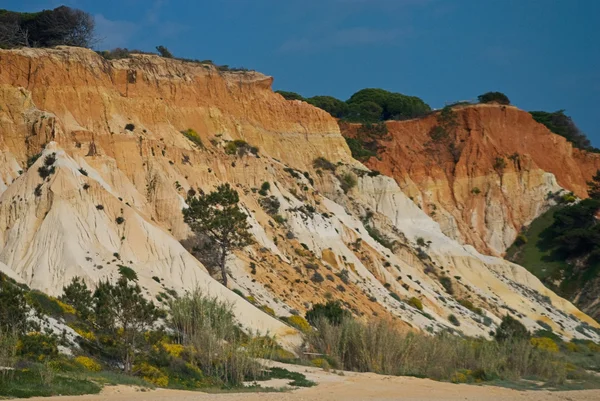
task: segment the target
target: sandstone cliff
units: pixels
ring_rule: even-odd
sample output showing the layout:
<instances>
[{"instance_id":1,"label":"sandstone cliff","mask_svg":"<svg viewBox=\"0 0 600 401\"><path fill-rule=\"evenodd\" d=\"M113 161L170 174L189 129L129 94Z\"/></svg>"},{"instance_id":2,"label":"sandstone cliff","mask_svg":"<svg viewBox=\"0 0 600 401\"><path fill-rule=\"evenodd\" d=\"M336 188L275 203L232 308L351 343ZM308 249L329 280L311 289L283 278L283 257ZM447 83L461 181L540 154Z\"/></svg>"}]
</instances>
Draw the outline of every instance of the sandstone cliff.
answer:
<instances>
[{"instance_id":1,"label":"sandstone cliff","mask_svg":"<svg viewBox=\"0 0 600 401\"><path fill-rule=\"evenodd\" d=\"M470 244L482 252L494 255L503 255L507 247L511 245L519 231L542 213L552 201L548 194L558 192L563 188L581 197L587 197L587 182L600 166L600 155L575 149L565 138L552 133L544 126L534 121L530 114L511 106L490 105L454 106L459 126L449 143L435 143L429 133L437 124L437 113L421 119L387 122L389 137L379 141L381 148L377 158L372 157L366 162L367 166L395 178L403 191L408 195L441 226L445 234L463 243ZM341 125L345 136L356 136L356 125ZM497 158L503 159L506 165L503 169L496 165Z\"/></svg>"},{"instance_id":2,"label":"sandstone cliff","mask_svg":"<svg viewBox=\"0 0 600 401\"><path fill-rule=\"evenodd\" d=\"M188 189L208 191L225 181L237 188L257 242L228 260L232 286L242 292L257 306L270 307L278 317L306 311L311 304L337 298L358 316L394 316L400 325L434 332L448 328L486 337L502 315L510 313L532 328L540 327L536 321L543 320L564 336L599 339L595 333L575 329L584 323L598 324L549 290L523 268L498 258L485 256L453 240L387 176L373 174L352 158L335 120L326 113L303 102L286 100L271 91L271 78L255 73L220 73L211 66L143 55L109 62L89 50L64 48L0 51L0 268L35 287L56 295L73 276L82 276L91 286L102 278L116 277L119 264L134 268L149 296L165 289L183 291L197 286L234 303L236 315L245 326L278 335L283 341L298 342L296 332L213 280L204 267L178 243L189 235L181 215ZM257 154L226 154L225 147L234 139L242 139L259 148ZM534 171L529 179L545 191L558 188L551 177ZM275 212L263 206L265 198L256 191L263 182L270 182L269 196L279 204ZM335 164L329 168L315 168L313 161L322 156ZM419 311L405 302L413 296L422 300L425 309ZM193 143L180 132L192 128L202 141ZM481 315L463 306L459 301L469 300L482 309ZM354 177L357 186L343 185L347 176ZM449 323L450 314L459 318L459 328ZM40 158L29 166L28 159L42 151Z\"/></svg>"}]
</instances>

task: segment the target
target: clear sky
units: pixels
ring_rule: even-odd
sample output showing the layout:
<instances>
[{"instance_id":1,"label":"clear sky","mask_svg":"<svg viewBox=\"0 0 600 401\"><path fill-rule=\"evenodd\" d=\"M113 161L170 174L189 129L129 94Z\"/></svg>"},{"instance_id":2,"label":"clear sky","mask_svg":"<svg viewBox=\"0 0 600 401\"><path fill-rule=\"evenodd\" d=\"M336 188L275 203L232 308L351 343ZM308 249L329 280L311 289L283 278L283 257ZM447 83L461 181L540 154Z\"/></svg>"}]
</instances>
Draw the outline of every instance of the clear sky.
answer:
<instances>
[{"instance_id":1,"label":"clear sky","mask_svg":"<svg viewBox=\"0 0 600 401\"><path fill-rule=\"evenodd\" d=\"M103 40L97 48L125 47L152 51L159 43L169 48L175 56L199 59L211 59L218 64L248 67L275 77L274 88L294 91L308 97L319 94L345 99L361 88L378 87L420 97L436 109L451 101L473 99L485 91L500 91L506 93L514 104L526 110L565 110L596 146L600 148L600 0L210 0L1 0L0 7L20 11L34 11L63 4L85 10L95 16L99 35Z\"/></svg>"}]
</instances>

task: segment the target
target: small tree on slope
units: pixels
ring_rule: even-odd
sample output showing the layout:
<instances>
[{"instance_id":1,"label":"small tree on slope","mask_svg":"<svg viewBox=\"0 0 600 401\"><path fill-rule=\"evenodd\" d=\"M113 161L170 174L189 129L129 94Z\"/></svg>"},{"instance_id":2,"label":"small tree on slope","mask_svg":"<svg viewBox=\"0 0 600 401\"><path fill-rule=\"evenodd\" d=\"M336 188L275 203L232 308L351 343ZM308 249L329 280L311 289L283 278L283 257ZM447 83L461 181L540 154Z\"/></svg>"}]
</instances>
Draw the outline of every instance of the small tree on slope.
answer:
<instances>
[{"instance_id":1,"label":"small tree on slope","mask_svg":"<svg viewBox=\"0 0 600 401\"><path fill-rule=\"evenodd\" d=\"M197 235L205 235L215 244L215 251L219 253L218 258L223 284L227 287L226 258L233 250L242 248L253 243L252 237L248 230L250 226L247 221L247 216L238 206L239 198L238 193L227 184L223 184L218 187L216 191L198 196L188 196L187 200L188 208L183 210L184 220Z\"/></svg>"}]
</instances>

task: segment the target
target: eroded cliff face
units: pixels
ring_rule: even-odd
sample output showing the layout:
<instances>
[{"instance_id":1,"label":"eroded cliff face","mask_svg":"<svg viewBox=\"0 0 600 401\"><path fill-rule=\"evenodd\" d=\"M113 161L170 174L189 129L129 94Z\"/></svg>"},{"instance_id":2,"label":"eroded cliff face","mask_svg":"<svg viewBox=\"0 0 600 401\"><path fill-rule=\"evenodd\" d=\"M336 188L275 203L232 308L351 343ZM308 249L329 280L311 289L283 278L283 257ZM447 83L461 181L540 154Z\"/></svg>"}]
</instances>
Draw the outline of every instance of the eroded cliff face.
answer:
<instances>
[{"instance_id":1,"label":"eroded cliff face","mask_svg":"<svg viewBox=\"0 0 600 401\"><path fill-rule=\"evenodd\" d=\"M268 305L278 317L305 312L312 304L338 298L358 317L394 316L399 325L436 332L445 328L458 329L466 334L488 336L503 314L510 313L534 329L542 319L566 337L596 338L596 333L574 330L583 322L598 325L568 302L556 296L523 268L498 258L484 256L444 235L439 225L411 201L392 178L374 174L352 158L335 120L324 112L300 101L286 101L270 89L271 78L255 73L220 73L210 66L144 55L110 62L85 49L59 48L0 51L0 269L36 288L57 295L72 277L81 276L92 286L101 279L118 277L118 264L134 268L148 296L167 289L183 291L198 287L233 303L237 317L246 327L277 335L283 342L298 344L297 332L255 307ZM257 243L238 252L227 261L232 287L251 297L252 304L216 282L203 265L178 242L190 236L181 214L189 189L209 191L222 182L229 182L239 193ZM232 139L242 139L259 149L257 153L226 153ZM180 131L192 128L199 134L202 144L188 140ZM484 310L481 316L458 303L466 298ZM404 302L413 296L423 300L423 312ZM334 163L328 168L317 168L312 164L320 156ZM257 191L265 181L271 185L266 197ZM356 186L341 185L347 175L355 178ZM457 328L447 319L453 313L462 324ZM442 287L441 277L447 277L453 289ZM37 161L27 159L43 151Z\"/></svg>"},{"instance_id":2,"label":"eroded cliff face","mask_svg":"<svg viewBox=\"0 0 600 401\"><path fill-rule=\"evenodd\" d=\"M439 224L445 234L463 243L470 244L480 251L491 255L503 255L523 226L527 225L552 203L549 193L555 194L563 188L581 197L587 197L587 183L600 165L600 156L573 148L563 137L553 134L544 126L534 121L530 114L511 106L489 105L453 107L457 116L458 126L454 135L447 141L433 140L429 132L438 124L436 114L421 119L387 122L389 136L379 141L381 148L377 158L371 157L365 165L394 178L405 193ZM342 124L343 135L356 136L357 126ZM497 161L498 157L505 162L504 168Z\"/></svg>"}]
</instances>

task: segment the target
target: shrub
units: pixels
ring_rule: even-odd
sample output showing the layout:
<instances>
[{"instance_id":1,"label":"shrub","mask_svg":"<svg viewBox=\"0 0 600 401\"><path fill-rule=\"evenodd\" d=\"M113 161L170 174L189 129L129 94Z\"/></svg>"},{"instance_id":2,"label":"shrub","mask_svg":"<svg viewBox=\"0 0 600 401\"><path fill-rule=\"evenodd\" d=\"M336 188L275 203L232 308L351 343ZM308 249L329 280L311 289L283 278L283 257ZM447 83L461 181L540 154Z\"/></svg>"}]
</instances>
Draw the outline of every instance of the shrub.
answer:
<instances>
[{"instance_id":1,"label":"shrub","mask_svg":"<svg viewBox=\"0 0 600 401\"><path fill-rule=\"evenodd\" d=\"M479 195L481 192L481 191L478 187L474 187L473 189L472 187L471 193L475 195Z\"/></svg>"},{"instance_id":2,"label":"shrub","mask_svg":"<svg viewBox=\"0 0 600 401\"><path fill-rule=\"evenodd\" d=\"M527 237L523 234L518 234L515 240L515 245L520 247L521 246L525 245L528 241Z\"/></svg>"},{"instance_id":3,"label":"shrub","mask_svg":"<svg viewBox=\"0 0 600 401\"><path fill-rule=\"evenodd\" d=\"M355 175L351 173L345 173L340 179L341 186L344 193L348 193L351 189L355 187L358 183Z\"/></svg>"},{"instance_id":4,"label":"shrub","mask_svg":"<svg viewBox=\"0 0 600 401\"><path fill-rule=\"evenodd\" d=\"M215 298L204 296L198 289L191 293L170 302L170 313L169 326L178 342L193 351L188 354L193 365L198 366L204 374L229 386L239 386L246 380L253 380L259 377L262 367L254 358L268 356L275 346L273 341L267 337L249 339L239 328L238 324L235 320L231 305L224 303Z\"/></svg>"},{"instance_id":5,"label":"shrub","mask_svg":"<svg viewBox=\"0 0 600 401\"><path fill-rule=\"evenodd\" d=\"M460 372L470 381L495 380L517 380L524 377L534 376L557 384L566 379L564 365L555 354L540 350L531 345L530 340L516 339L500 343L481 339L465 338L444 333L432 336L421 333L401 332L394 323L384 319L377 319L364 323L346 317L340 324L334 325L325 320L319 320L316 329L307 338L312 350L327 355L327 359L346 370L362 372L369 371L382 374L426 377L437 380L450 380L456 372Z\"/></svg>"},{"instance_id":6,"label":"shrub","mask_svg":"<svg viewBox=\"0 0 600 401\"><path fill-rule=\"evenodd\" d=\"M115 222L119 225L124 223L125 221L125 220L122 216L118 216L115 220Z\"/></svg>"},{"instance_id":7,"label":"shrub","mask_svg":"<svg viewBox=\"0 0 600 401\"><path fill-rule=\"evenodd\" d=\"M266 213L273 216L277 214L279 211L280 205L280 201L275 196L271 196L269 197L264 197L259 199L259 203Z\"/></svg>"},{"instance_id":8,"label":"shrub","mask_svg":"<svg viewBox=\"0 0 600 401\"><path fill-rule=\"evenodd\" d=\"M426 244L425 240L421 237L417 237L416 242L418 246L426 246Z\"/></svg>"},{"instance_id":9,"label":"shrub","mask_svg":"<svg viewBox=\"0 0 600 401\"><path fill-rule=\"evenodd\" d=\"M417 309L421 311L423 310L423 308L422 301L419 299L415 297L411 297L408 301L407 303Z\"/></svg>"},{"instance_id":10,"label":"shrub","mask_svg":"<svg viewBox=\"0 0 600 401\"><path fill-rule=\"evenodd\" d=\"M311 277L311 281L313 281L315 283L322 283L324 280L323 276L318 272L314 272L314 273Z\"/></svg>"},{"instance_id":11,"label":"shrub","mask_svg":"<svg viewBox=\"0 0 600 401\"><path fill-rule=\"evenodd\" d=\"M347 310L343 309L339 301L329 301L325 304L315 304L306 314L306 319L311 325L315 326L319 320L324 319L330 323L335 325L340 324L345 317L349 317L351 315Z\"/></svg>"},{"instance_id":12,"label":"shrub","mask_svg":"<svg viewBox=\"0 0 600 401\"><path fill-rule=\"evenodd\" d=\"M35 332L21 337L17 345L17 349L18 355L31 360L39 361L43 361L47 359L56 357L58 353L57 341L56 337Z\"/></svg>"},{"instance_id":13,"label":"shrub","mask_svg":"<svg viewBox=\"0 0 600 401\"><path fill-rule=\"evenodd\" d=\"M135 125L131 123L130 123L126 124L126 125L124 129L127 131L134 131L135 129Z\"/></svg>"},{"instance_id":14,"label":"shrub","mask_svg":"<svg viewBox=\"0 0 600 401\"><path fill-rule=\"evenodd\" d=\"M160 56L166 58L173 58L173 54L164 46L160 45L156 47L156 49Z\"/></svg>"},{"instance_id":15,"label":"shrub","mask_svg":"<svg viewBox=\"0 0 600 401\"><path fill-rule=\"evenodd\" d=\"M146 362L142 362L139 364L134 366L133 371L137 374L141 376L144 380L155 385L159 387L167 387L169 383L169 379L168 376L156 367L151 365Z\"/></svg>"},{"instance_id":16,"label":"shrub","mask_svg":"<svg viewBox=\"0 0 600 401\"><path fill-rule=\"evenodd\" d=\"M509 315L505 315L502 320L502 321L495 334L495 339L500 342L505 341L511 339L529 339L529 333L525 326L520 322Z\"/></svg>"},{"instance_id":17,"label":"shrub","mask_svg":"<svg viewBox=\"0 0 600 401\"><path fill-rule=\"evenodd\" d=\"M87 176L88 176L88 173L85 169L81 168L78 170L82 175Z\"/></svg>"},{"instance_id":18,"label":"shrub","mask_svg":"<svg viewBox=\"0 0 600 401\"><path fill-rule=\"evenodd\" d=\"M467 309L479 315L483 315L483 311L481 308L475 307L473 303L469 300L465 299L462 299L458 300L458 303Z\"/></svg>"},{"instance_id":19,"label":"shrub","mask_svg":"<svg viewBox=\"0 0 600 401\"><path fill-rule=\"evenodd\" d=\"M313 160L313 167L316 169L320 169L332 171L335 171L336 167L335 165L325 158L323 157L319 157Z\"/></svg>"},{"instance_id":20,"label":"shrub","mask_svg":"<svg viewBox=\"0 0 600 401\"><path fill-rule=\"evenodd\" d=\"M376 151L367 148L368 143L358 139L354 138L345 137L345 140L351 152L352 157L360 161L365 161L372 157L378 156L377 155Z\"/></svg>"},{"instance_id":21,"label":"shrub","mask_svg":"<svg viewBox=\"0 0 600 401\"><path fill-rule=\"evenodd\" d=\"M91 358L84 356L78 356L74 358L74 362L75 362L82 367L88 371L97 372L102 370L102 367L98 362Z\"/></svg>"},{"instance_id":22,"label":"shrub","mask_svg":"<svg viewBox=\"0 0 600 401\"><path fill-rule=\"evenodd\" d=\"M262 196L266 196L268 192L269 192L271 187L269 182L267 181L265 181L261 186L259 193Z\"/></svg>"},{"instance_id":23,"label":"shrub","mask_svg":"<svg viewBox=\"0 0 600 401\"><path fill-rule=\"evenodd\" d=\"M119 269L119 274L123 277L130 281L137 281L138 279L137 273L131 268L126 266L121 265L117 265Z\"/></svg>"},{"instance_id":24,"label":"shrub","mask_svg":"<svg viewBox=\"0 0 600 401\"><path fill-rule=\"evenodd\" d=\"M500 92L488 92L478 96L478 99L480 103L491 103L493 102L498 103L504 105L509 105L510 101L508 97L504 94Z\"/></svg>"},{"instance_id":25,"label":"shrub","mask_svg":"<svg viewBox=\"0 0 600 401\"><path fill-rule=\"evenodd\" d=\"M454 314L450 314L448 317L449 322L453 324L455 326L460 326L460 323L456 316Z\"/></svg>"},{"instance_id":26,"label":"shrub","mask_svg":"<svg viewBox=\"0 0 600 401\"><path fill-rule=\"evenodd\" d=\"M203 142L202 141L198 133L194 130L190 128L186 130L181 132L184 136L200 148L204 148Z\"/></svg>"},{"instance_id":27,"label":"shrub","mask_svg":"<svg viewBox=\"0 0 600 401\"><path fill-rule=\"evenodd\" d=\"M439 276L439 281L447 293L451 295L454 294L454 290L452 284L452 282L450 278L446 276L441 276L440 278Z\"/></svg>"},{"instance_id":28,"label":"shrub","mask_svg":"<svg viewBox=\"0 0 600 401\"><path fill-rule=\"evenodd\" d=\"M104 210L104 206L102 204L98 204L97 206L96 204L96 209L99 210Z\"/></svg>"},{"instance_id":29,"label":"shrub","mask_svg":"<svg viewBox=\"0 0 600 401\"><path fill-rule=\"evenodd\" d=\"M242 157L249 153L254 154L252 155L257 155L259 150L258 148L250 145L244 140L239 139L229 142L225 146L225 153L231 155L237 155L238 157Z\"/></svg>"},{"instance_id":30,"label":"shrub","mask_svg":"<svg viewBox=\"0 0 600 401\"><path fill-rule=\"evenodd\" d=\"M301 316L295 315L293 315L286 318L286 321L291 325L299 330L304 333L307 333L311 331L311 327L309 323L306 319Z\"/></svg>"},{"instance_id":31,"label":"shrub","mask_svg":"<svg viewBox=\"0 0 600 401\"><path fill-rule=\"evenodd\" d=\"M532 344L535 348L549 352L555 353L559 353L559 348L557 344L551 339L546 337L534 337L530 339L531 344Z\"/></svg>"},{"instance_id":32,"label":"shrub","mask_svg":"<svg viewBox=\"0 0 600 401\"><path fill-rule=\"evenodd\" d=\"M534 111L530 112L530 113L535 121L546 126L550 131L567 139L574 147L595 152L598 150L593 147L590 141L583 132L581 132L572 119L572 118L564 114L564 110L559 110L554 112Z\"/></svg>"},{"instance_id":33,"label":"shrub","mask_svg":"<svg viewBox=\"0 0 600 401\"><path fill-rule=\"evenodd\" d=\"M38 153L31 156L27 159L27 168L29 168L41 157L42 153Z\"/></svg>"},{"instance_id":34,"label":"shrub","mask_svg":"<svg viewBox=\"0 0 600 401\"><path fill-rule=\"evenodd\" d=\"M260 305L260 309L266 313L272 316L275 316L275 311L270 307L266 305L262 305L261 307Z\"/></svg>"}]
</instances>

